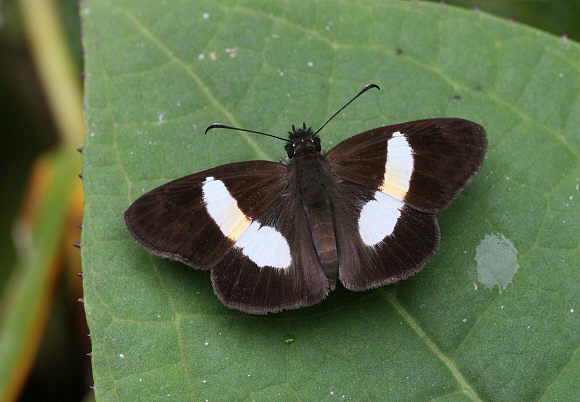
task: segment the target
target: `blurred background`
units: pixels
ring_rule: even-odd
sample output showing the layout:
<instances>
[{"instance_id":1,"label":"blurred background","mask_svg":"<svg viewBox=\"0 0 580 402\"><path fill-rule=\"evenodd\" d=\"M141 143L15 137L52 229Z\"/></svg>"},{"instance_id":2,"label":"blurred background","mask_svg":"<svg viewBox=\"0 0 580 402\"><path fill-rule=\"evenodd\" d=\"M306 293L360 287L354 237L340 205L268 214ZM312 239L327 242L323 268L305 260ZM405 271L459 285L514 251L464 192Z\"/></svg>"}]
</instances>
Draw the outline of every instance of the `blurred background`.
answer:
<instances>
[{"instance_id":1,"label":"blurred background","mask_svg":"<svg viewBox=\"0 0 580 402\"><path fill-rule=\"evenodd\" d=\"M72 244L79 243L83 208L81 180L76 176L81 172L80 153L75 149L83 146L84 131L82 107L83 61L81 42L82 33L77 0L0 0L0 332L0 400L69 401L92 400L89 333L85 323L83 306L80 253ZM444 2L471 9L478 9L550 32L558 36L567 35L570 40L580 41L580 2L563 0L541 1L458 1Z\"/></svg>"}]
</instances>

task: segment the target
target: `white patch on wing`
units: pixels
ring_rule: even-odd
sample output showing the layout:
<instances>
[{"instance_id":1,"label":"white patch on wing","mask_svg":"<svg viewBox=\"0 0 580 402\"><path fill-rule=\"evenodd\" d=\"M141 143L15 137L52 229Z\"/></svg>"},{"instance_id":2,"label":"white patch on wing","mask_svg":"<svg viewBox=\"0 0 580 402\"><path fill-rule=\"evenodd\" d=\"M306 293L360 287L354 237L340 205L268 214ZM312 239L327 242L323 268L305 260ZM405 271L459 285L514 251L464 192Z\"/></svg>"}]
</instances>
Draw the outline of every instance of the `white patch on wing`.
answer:
<instances>
[{"instance_id":1,"label":"white patch on wing","mask_svg":"<svg viewBox=\"0 0 580 402\"><path fill-rule=\"evenodd\" d=\"M402 202L409 189L412 174L414 165L413 155L413 151L405 136L399 132L395 132L388 141L387 146L387 158L383 182L380 188L382 192L390 195Z\"/></svg>"},{"instance_id":2,"label":"white patch on wing","mask_svg":"<svg viewBox=\"0 0 580 402\"><path fill-rule=\"evenodd\" d=\"M379 191L375 191L374 199L366 203L361 210L358 222L359 232L364 244L368 246L373 246L392 234L396 224L401 215L401 210L405 204L394 198Z\"/></svg>"},{"instance_id":3,"label":"white patch on wing","mask_svg":"<svg viewBox=\"0 0 580 402\"><path fill-rule=\"evenodd\" d=\"M291 264L291 256L289 244L282 234L272 227L268 226L260 226L260 222L254 221L236 242L234 246L242 249L242 253L255 263L260 268L267 266L282 269L288 269Z\"/></svg>"},{"instance_id":4,"label":"white patch on wing","mask_svg":"<svg viewBox=\"0 0 580 402\"><path fill-rule=\"evenodd\" d=\"M237 241L244 232L250 226L251 222L239 208L236 200L231 195L222 181L218 180L210 176L202 183L202 192L207 211L210 216L218 226L222 233L233 241Z\"/></svg>"}]
</instances>

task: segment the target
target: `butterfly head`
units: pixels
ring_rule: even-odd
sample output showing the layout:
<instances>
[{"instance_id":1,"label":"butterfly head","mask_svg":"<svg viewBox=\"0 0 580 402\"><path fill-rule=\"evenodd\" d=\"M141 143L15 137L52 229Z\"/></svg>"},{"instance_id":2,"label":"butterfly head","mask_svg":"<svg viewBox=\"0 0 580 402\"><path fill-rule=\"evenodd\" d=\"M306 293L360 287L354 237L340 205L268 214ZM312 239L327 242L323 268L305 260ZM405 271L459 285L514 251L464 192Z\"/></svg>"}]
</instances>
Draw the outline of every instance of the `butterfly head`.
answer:
<instances>
[{"instance_id":1,"label":"butterfly head","mask_svg":"<svg viewBox=\"0 0 580 402\"><path fill-rule=\"evenodd\" d=\"M304 122L303 126L298 128L292 125L292 131L288 132L289 136L285 148L289 158L293 158L295 154L307 150L311 150L313 149L320 153L321 149L321 144L320 139L315 132L314 133L311 127L307 128Z\"/></svg>"}]
</instances>

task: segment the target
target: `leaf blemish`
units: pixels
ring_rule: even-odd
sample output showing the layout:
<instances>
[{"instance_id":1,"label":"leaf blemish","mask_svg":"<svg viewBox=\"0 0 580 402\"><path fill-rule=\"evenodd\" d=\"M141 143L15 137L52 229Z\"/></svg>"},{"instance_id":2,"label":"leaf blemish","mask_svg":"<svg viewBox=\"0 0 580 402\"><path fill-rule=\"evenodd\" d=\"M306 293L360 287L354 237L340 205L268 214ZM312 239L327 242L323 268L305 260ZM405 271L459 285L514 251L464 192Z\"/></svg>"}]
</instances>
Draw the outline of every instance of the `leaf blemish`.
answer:
<instances>
[{"instance_id":1,"label":"leaf blemish","mask_svg":"<svg viewBox=\"0 0 580 402\"><path fill-rule=\"evenodd\" d=\"M513 278L519 267L517 259L518 252L513 243L502 234L487 234L476 248L475 260L477 261L477 271L478 281L482 283L486 288L491 289L498 285L500 294L511 283Z\"/></svg>"}]
</instances>

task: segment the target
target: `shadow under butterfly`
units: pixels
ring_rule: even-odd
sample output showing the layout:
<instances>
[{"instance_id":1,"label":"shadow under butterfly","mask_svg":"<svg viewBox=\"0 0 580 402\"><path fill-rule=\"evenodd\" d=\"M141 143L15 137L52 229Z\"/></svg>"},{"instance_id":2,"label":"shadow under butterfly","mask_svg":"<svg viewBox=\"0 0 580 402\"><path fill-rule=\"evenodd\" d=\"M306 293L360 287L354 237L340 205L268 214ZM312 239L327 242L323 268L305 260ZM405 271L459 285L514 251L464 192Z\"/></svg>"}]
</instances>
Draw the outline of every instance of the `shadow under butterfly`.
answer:
<instances>
[{"instance_id":1,"label":"shadow under butterfly","mask_svg":"<svg viewBox=\"0 0 580 402\"><path fill-rule=\"evenodd\" d=\"M223 165L171 181L139 197L125 212L125 222L131 236L152 254L179 261L197 269L210 270L214 292L226 306L253 314L262 314L313 305L323 300L336 286L337 279L349 290L362 291L395 282L418 272L438 249L440 236L436 213L446 208L481 168L487 148L486 132L482 126L467 120L456 118L433 118L380 127L356 135L343 141L326 153L321 148L318 132L356 98L378 85L368 84L315 132L310 128L293 126L288 138L214 123L206 129L227 128L270 136L284 141L289 162L249 161Z\"/></svg>"}]
</instances>

